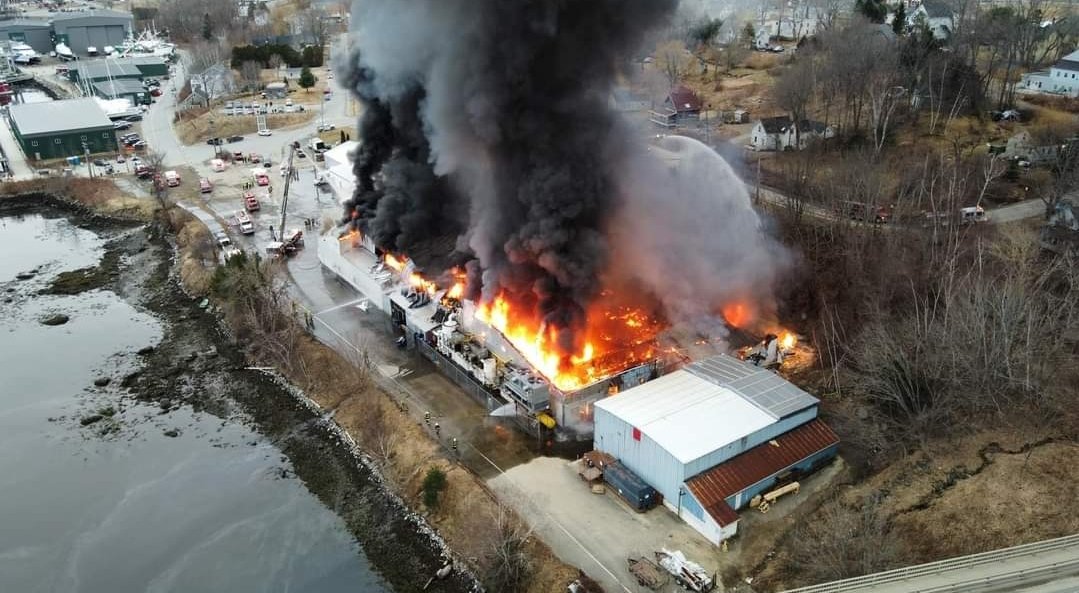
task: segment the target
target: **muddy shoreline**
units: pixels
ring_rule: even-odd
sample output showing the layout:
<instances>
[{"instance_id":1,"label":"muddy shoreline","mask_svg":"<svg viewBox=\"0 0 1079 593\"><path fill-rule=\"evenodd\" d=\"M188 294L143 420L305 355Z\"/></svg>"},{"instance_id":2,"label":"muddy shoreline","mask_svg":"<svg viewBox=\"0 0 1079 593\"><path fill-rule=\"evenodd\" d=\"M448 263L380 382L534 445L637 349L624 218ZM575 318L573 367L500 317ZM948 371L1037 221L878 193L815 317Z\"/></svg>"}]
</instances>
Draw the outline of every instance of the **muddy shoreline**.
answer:
<instances>
[{"instance_id":1,"label":"muddy shoreline","mask_svg":"<svg viewBox=\"0 0 1079 593\"><path fill-rule=\"evenodd\" d=\"M152 225L100 215L82 205L49 195L35 194L0 199L0 217L27 214L67 218L72 224L100 234L108 240L102 264L67 276L63 285L51 287L68 295L99 288L111 290L135 307L151 313L164 324L164 336L157 346L140 351L142 369L114 379L135 399L158 406L163 413L186 406L229 421L249 424L275 444L289 460L296 475L321 502L341 517L375 569L398 593L421 591L465 592L477 587L473 577L456 569L449 577L423 588L428 579L449 560L444 544L432 530L383 484L344 434L297 391L271 373L249 369L241 353L233 345L218 316L182 291L175 269L176 252L167 234Z\"/></svg>"}]
</instances>

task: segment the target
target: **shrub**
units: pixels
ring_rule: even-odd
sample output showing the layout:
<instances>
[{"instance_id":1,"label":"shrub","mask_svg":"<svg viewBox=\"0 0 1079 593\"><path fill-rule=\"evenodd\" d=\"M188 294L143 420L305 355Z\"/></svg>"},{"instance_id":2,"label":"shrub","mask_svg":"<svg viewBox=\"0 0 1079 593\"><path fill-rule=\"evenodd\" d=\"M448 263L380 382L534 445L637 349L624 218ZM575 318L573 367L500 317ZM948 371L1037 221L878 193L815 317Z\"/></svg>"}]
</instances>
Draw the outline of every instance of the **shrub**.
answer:
<instances>
[{"instance_id":1,"label":"shrub","mask_svg":"<svg viewBox=\"0 0 1079 593\"><path fill-rule=\"evenodd\" d=\"M434 468L429 469L423 481L422 487L423 493L423 500L426 507L430 509L436 509L438 504L440 493L445 490L447 484L446 475L441 469L432 467Z\"/></svg>"}]
</instances>

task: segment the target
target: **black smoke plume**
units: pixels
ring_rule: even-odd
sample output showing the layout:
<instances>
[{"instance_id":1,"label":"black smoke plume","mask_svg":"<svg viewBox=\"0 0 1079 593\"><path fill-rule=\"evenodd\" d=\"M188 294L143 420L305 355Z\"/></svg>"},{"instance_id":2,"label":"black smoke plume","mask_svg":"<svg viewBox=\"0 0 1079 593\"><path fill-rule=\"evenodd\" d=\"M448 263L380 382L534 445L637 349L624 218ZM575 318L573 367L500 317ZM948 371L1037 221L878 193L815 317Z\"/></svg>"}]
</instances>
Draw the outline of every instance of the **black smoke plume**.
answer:
<instances>
[{"instance_id":1,"label":"black smoke plume","mask_svg":"<svg viewBox=\"0 0 1079 593\"><path fill-rule=\"evenodd\" d=\"M479 263L469 267L471 277L480 276L486 297L505 291L517 306L533 306L535 314L557 331L565 351L575 350L573 330L582 322L585 306L597 294L599 275L610 256L604 225L616 197L621 151L631 140L608 108L608 93L617 74L650 29L664 24L678 0L356 0L353 7L354 51L346 67L348 79L364 107L355 170L359 183L348 214L383 247L405 249L420 236L452 225L463 208L468 208L462 242ZM467 204L458 207L451 185Z\"/></svg>"}]
</instances>

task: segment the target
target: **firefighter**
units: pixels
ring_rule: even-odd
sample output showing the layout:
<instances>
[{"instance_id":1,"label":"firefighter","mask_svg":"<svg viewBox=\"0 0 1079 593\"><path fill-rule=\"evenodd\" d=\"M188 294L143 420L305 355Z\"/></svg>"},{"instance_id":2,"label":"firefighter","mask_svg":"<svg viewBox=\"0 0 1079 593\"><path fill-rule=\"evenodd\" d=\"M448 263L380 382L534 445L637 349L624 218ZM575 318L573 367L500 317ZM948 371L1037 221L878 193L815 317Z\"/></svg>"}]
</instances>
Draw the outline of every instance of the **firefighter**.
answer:
<instances>
[{"instance_id":1,"label":"firefighter","mask_svg":"<svg viewBox=\"0 0 1079 593\"><path fill-rule=\"evenodd\" d=\"M439 436L440 434L440 424L436 422L434 425L434 430L436 434L436 436Z\"/></svg>"},{"instance_id":2,"label":"firefighter","mask_svg":"<svg viewBox=\"0 0 1079 593\"><path fill-rule=\"evenodd\" d=\"M458 449L458 444L457 439L456 437L452 439L452 450L456 452Z\"/></svg>"},{"instance_id":3,"label":"firefighter","mask_svg":"<svg viewBox=\"0 0 1079 593\"><path fill-rule=\"evenodd\" d=\"M426 411L424 415L424 420L426 425L430 426L431 415L430 411Z\"/></svg>"}]
</instances>

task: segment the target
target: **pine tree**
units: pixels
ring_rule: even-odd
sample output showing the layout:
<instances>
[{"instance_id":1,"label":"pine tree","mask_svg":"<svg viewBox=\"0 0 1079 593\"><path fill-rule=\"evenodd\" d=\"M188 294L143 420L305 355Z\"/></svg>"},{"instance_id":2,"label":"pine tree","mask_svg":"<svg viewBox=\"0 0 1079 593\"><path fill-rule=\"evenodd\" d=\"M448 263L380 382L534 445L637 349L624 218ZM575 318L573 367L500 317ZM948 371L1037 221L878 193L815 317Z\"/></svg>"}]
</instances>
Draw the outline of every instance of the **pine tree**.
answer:
<instances>
[{"instance_id":1,"label":"pine tree","mask_svg":"<svg viewBox=\"0 0 1079 593\"><path fill-rule=\"evenodd\" d=\"M316 79L308 66L304 66L301 71L298 81L299 86L308 91L312 87L316 84Z\"/></svg>"},{"instance_id":2,"label":"pine tree","mask_svg":"<svg viewBox=\"0 0 1079 593\"><path fill-rule=\"evenodd\" d=\"M905 4L901 1L894 7L893 14L892 28L896 35L901 35L905 30L906 22L905 24L906 19Z\"/></svg>"},{"instance_id":3,"label":"pine tree","mask_svg":"<svg viewBox=\"0 0 1079 593\"><path fill-rule=\"evenodd\" d=\"M201 34L204 40L211 40L213 34L211 21L209 13L204 13L202 24L202 29Z\"/></svg>"}]
</instances>

